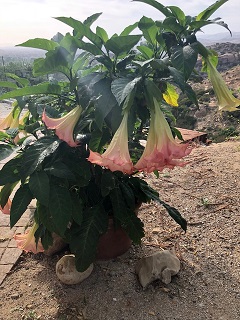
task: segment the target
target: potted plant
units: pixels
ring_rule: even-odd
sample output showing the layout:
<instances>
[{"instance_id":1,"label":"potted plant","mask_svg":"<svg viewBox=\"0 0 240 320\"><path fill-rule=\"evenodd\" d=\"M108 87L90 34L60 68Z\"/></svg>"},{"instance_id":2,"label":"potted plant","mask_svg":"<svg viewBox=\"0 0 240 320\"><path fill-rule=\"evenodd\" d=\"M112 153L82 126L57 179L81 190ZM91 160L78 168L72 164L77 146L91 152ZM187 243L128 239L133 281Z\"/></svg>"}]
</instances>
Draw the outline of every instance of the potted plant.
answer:
<instances>
[{"instance_id":1,"label":"potted plant","mask_svg":"<svg viewBox=\"0 0 240 320\"><path fill-rule=\"evenodd\" d=\"M46 50L45 57L36 59L33 65L33 76L46 77L45 81L33 86L28 79L8 74L9 81L0 84L12 91L3 94L0 98L16 98L10 115L0 125L1 159L13 154L11 158L0 171L0 204L3 211L10 212L10 223L12 228L16 224L32 200L36 198L36 207L33 218L34 223L29 233L15 237L20 247L27 251L38 252L48 248L52 243L52 234L56 233L69 244L71 252L75 254L77 270L84 271L96 258L100 237L107 232L111 218L115 229L123 228L133 242L139 244L144 234L143 224L136 214L136 209L139 205L153 200L163 205L174 220L186 231L187 223L176 208L171 207L160 199L158 193L145 182L139 172L152 172L156 175L165 168L172 168L185 165L180 159L191 152L189 144L177 143L174 136L182 137L174 127L174 118L171 113L171 107L176 107L179 93L184 92L197 105L196 95L188 83L200 53L204 60L206 68L212 80L220 76L215 69L215 55L197 41L196 34L203 26L216 23L228 28L222 21L208 19L225 1L218 1L195 17L186 16L179 7L171 6L166 7L156 1L141 0L161 11L165 16L164 21L156 21L144 16L137 23L127 26L119 35L115 34L110 37L104 29L98 26L95 32L91 30L91 25L101 14L94 14L82 22L71 18L61 17L55 18L72 27L74 33L63 35L59 33L50 40L37 38L30 40L20 45ZM228 92L223 109L235 109L239 101ZM12 202L8 199L16 188ZM25 109L26 113L19 119L21 111ZM138 26L139 30L135 35L131 34ZM146 146L142 147L142 140L146 140ZM216 91L220 98L223 93Z\"/></svg>"}]
</instances>

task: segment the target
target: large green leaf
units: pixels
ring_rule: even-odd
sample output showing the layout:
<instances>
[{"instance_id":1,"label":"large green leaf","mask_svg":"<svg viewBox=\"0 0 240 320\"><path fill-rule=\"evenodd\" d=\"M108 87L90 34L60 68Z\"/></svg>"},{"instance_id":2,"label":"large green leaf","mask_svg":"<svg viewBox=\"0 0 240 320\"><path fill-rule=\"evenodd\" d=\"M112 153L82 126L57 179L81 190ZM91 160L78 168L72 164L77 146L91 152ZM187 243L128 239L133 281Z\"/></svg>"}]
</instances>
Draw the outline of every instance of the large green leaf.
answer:
<instances>
[{"instance_id":1,"label":"large green leaf","mask_svg":"<svg viewBox=\"0 0 240 320\"><path fill-rule=\"evenodd\" d=\"M12 228L17 222L21 217L22 215L26 210L28 206L33 198L33 196L29 188L28 184L24 184L17 190L15 195L13 199L10 214L10 227Z\"/></svg>"},{"instance_id":2,"label":"large green leaf","mask_svg":"<svg viewBox=\"0 0 240 320\"><path fill-rule=\"evenodd\" d=\"M103 121L110 111L116 106L117 102L111 90L111 80L108 78L103 78L94 85L94 91L97 97L98 96L99 96L95 104L96 109L95 112L95 119L98 126L101 131L102 129Z\"/></svg>"},{"instance_id":3,"label":"large green leaf","mask_svg":"<svg viewBox=\"0 0 240 320\"><path fill-rule=\"evenodd\" d=\"M125 36L118 36L112 37L106 42L105 46L107 50L112 52L117 56L123 53L128 52L132 49L133 49L136 44L140 41L141 37L141 35L129 35Z\"/></svg>"},{"instance_id":4,"label":"large green leaf","mask_svg":"<svg viewBox=\"0 0 240 320\"><path fill-rule=\"evenodd\" d=\"M186 18L185 14L184 13L179 7L175 6L169 6L166 8L169 8L173 14L177 19L182 26L185 26Z\"/></svg>"},{"instance_id":5,"label":"large green leaf","mask_svg":"<svg viewBox=\"0 0 240 320\"><path fill-rule=\"evenodd\" d=\"M142 79L142 77L137 77L133 79L127 78L119 78L113 81L111 85L111 89L114 95L117 100L120 106L125 99L132 91L136 86Z\"/></svg>"},{"instance_id":6,"label":"large green leaf","mask_svg":"<svg viewBox=\"0 0 240 320\"><path fill-rule=\"evenodd\" d=\"M150 18L143 16L140 20L138 24L139 29L143 32L143 35L146 40L153 45L157 44L156 43L156 36L158 32L158 28L153 20Z\"/></svg>"},{"instance_id":7,"label":"large green leaf","mask_svg":"<svg viewBox=\"0 0 240 320\"><path fill-rule=\"evenodd\" d=\"M9 160L0 171L0 185L4 185L8 183L13 183L19 181L21 178L19 172L21 165L22 159L19 157Z\"/></svg>"},{"instance_id":8,"label":"large green leaf","mask_svg":"<svg viewBox=\"0 0 240 320\"><path fill-rule=\"evenodd\" d=\"M173 49L174 51L171 57L172 66L179 70L183 75L184 73L185 80L187 80L191 74L196 64L198 55L197 45L198 44L194 43L193 44L185 46L185 47L178 46Z\"/></svg>"},{"instance_id":9,"label":"large green leaf","mask_svg":"<svg viewBox=\"0 0 240 320\"><path fill-rule=\"evenodd\" d=\"M57 140L53 137L46 137L37 141L32 145L27 148L23 155L23 163L21 169L21 176L23 180L24 180L35 171L38 167L44 160L47 157L56 151L61 143L61 141Z\"/></svg>"},{"instance_id":10,"label":"large green leaf","mask_svg":"<svg viewBox=\"0 0 240 320\"><path fill-rule=\"evenodd\" d=\"M0 144L0 161L1 161L10 156L16 149L16 147L14 147L11 145L4 144Z\"/></svg>"},{"instance_id":11,"label":"large green leaf","mask_svg":"<svg viewBox=\"0 0 240 320\"><path fill-rule=\"evenodd\" d=\"M70 70L72 66L73 62L73 57L69 52L68 50L62 47L56 47L55 49L46 53L46 57L44 58L39 58L34 60L33 71L34 76L38 76L51 73L60 72L67 76L66 77L70 78L71 74Z\"/></svg>"},{"instance_id":12,"label":"large green leaf","mask_svg":"<svg viewBox=\"0 0 240 320\"><path fill-rule=\"evenodd\" d=\"M97 46L93 44L88 42L84 42L83 40L78 40L77 42L79 49L81 49L89 52L93 54L94 55L101 55L102 53L102 52Z\"/></svg>"},{"instance_id":13,"label":"large green leaf","mask_svg":"<svg viewBox=\"0 0 240 320\"><path fill-rule=\"evenodd\" d=\"M146 59L150 59L153 58L154 54L153 50L143 45L141 46L137 46L137 49L143 54Z\"/></svg>"},{"instance_id":14,"label":"large green leaf","mask_svg":"<svg viewBox=\"0 0 240 320\"><path fill-rule=\"evenodd\" d=\"M40 84L22 88L5 93L0 96L0 100L12 98L20 97L24 96L29 95L46 94L59 95L61 94L61 88L60 86L55 84L51 84L47 82Z\"/></svg>"},{"instance_id":15,"label":"large green leaf","mask_svg":"<svg viewBox=\"0 0 240 320\"><path fill-rule=\"evenodd\" d=\"M196 18L196 21L202 20L206 20L220 7L229 0L220 0L218 1L217 1L213 4L211 5L203 11L198 14Z\"/></svg>"},{"instance_id":16,"label":"large green leaf","mask_svg":"<svg viewBox=\"0 0 240 320\"><path fill-rule=\"evenodd\" d=\"M110 171L105 171L103 175L102 173L101 180L101 193L103 197L105 197L109 194L112 189L114 189L116 183L114 174Z\"/></svg>"},{"instance_id":17,"label":"large green leaf","mask_svg":"<svg viewBox=\"0 0 240 320\"><path fill-rule=\"evenodd\" d=\"M12 73L6 73L6 77L10 78L16 81L17 84L21 86L19 87L25 87L29 85L30 83L30 82L27 78L23 78L16 75Z\"/></svg>"},{"instance_id":18,"label":"large green leaf","mask_svg":"<svg viewBox=\"0 0 240 320\"><path fill-rule=\"evenodd\" d=\"M123 196L122 192L120 188L114 188L110 193L110 197L112 205L114 217L114 221L116 219L120 224L126 231L134 243L139 244L141 243L141 238L144 237L143 223L141 221L136 215L135 211L134 210L126 209L126 205Z\"/></svg>"},{"instance_id":19,"label":"large green leaf","mask_svg":"<svg viewBox=\"0 0 240 320\"><path fill-rule=\"evenodd\" d=\"M102 13L100 12L101 13L96 13L90 16L86 19L84 20L83 24L89 27L97 20L99 16L101 16Z\"/></svg>"},{"instance_id":20,"label":"large green leaf","mask_svg":"<svg viewBox=\"0 0 240 320\"><path fill-rule=\"evenodd\" d=\"M75 230L71 230L71 237L70 246L71 252L75 253L76 261L76 267L78 271L82 272L86 270L89 266L95 259L98 241L101 234L105 233L107 231L108 223L108 216L104 209L101 205L99 205L94 207L85 209L84 216L81 226Z\"/></svg>"},{"instance_id":21,"label":"large green leaf","mask_svg":"<svg viewBox=\"0 0 240 320\"><path fill-rule=\"evenodd\" d=\"M17 182L13 183L8 183L3 186L0 192L0 206L3 208L6 204L7 203L10 196L14 188L17 184Z\"/></svg>"},{"instance_id":22,"label":"large green leaf","mask_svg":"<svg viewBox=\"0 0 240 320\"><path fill-rule=\"evenodd\" d=\"M208 25L215 24L216 24L225 28L231 33L229 34L232 34L230 29L229 28L227 24L222 21L206 20L208 21L202 20L198 21L194 21L189 24L189 27L192 29L196 29L198 30L203 27Z\"/></svg>"},{"instance_id":23,"label":"large green leaf","mask_svg":"<svg viewBox=\"0 0 240 320\"><path fill-rule=\"evenodd\" d=\"M41 203L46 206L48 205L49 201L49 196L50 188L48 175L43 171L35 171L30 177L29 182L29 186L30 190L36 199Z\"/></svg>"},{"instance_id":24,"label":"large green leaf","mask_svg":"<svg viewBox=\"0 0 240 320\"><path fill-rule=\"evenodd\" d=\"M69 168L68 166L63 163L59 161L53 163L48 166L46 166L44 170L49 174L59 178L71 180L75 180L76 179L73 173Z\"/></svg>"},{"instance_id":25,"label":"large green leaf","mask_svg":"<svg viewBox=\"0 0 240 320\"><path fill-rule=\"evenodd\" d=\"M34 38L36 39L31 39L25 42L18 45L16 46L28 47L32 48L41 49L48 51L53 50L58 46L58 45L59 44L54 41L42 38Z\"/></svg>"},{"instance_id":26,"label":"large green leaf","mask_svg":"<svg viewBox=\"0 0 240 320\"><path fill-rule=\"evenodd\" d=\"M129 25L121 32L120 36L125 36L129 35L132 31L136 29L138 25L138 22L135 23L130 25Z\"/></svg>"},{"instance_id":27,"label":"large green leaf","mask_svg":"<svg viewBox=\"0 0 240 320\"><path fill-rule=\"evenodd\" d=\"M53 223L54 223L56 229L58 230L59 234L63 235L67 228L71 220L72 210L72 200L68 189L66 188L52 183L50 186L49 209L49 211L53 219Z\"/></svg>"},{"instance_id":28,"label":"large green leaf","mask_svg":"<svg viewBox=\"0 0 240 320\"><path fill-rule=\"evenodd\" d=\"M102 39L90 29L87 24L85 24L72 18L61 17L57 17L56 19L63 22L68 24L72 26L76 32L77 31L81 36L85 36L87 38L94 44L99 48L101 48L102 44Z\"/></svg>"},{"instance_id":29,"label":"large green leaf","mask_svg":"<svg viewBox=\"0 0 240 320\"><path fill-rule=\"evenodd\" d=\"M104 44L109 38L107 33L106 30L98 26L96 28L96 33L102 40Z\"/></svg>"},{"instance_id":30,"label":"large green leaf","mask_svg":"<svg viewBox=\"0 0 240 320\"><path fill-rule=\"evenodd\" d=\"M16 83L9 81L0 81L0 87L10 88L13 89L17 89L18 87L16 84Z\"/></svg>"}]
</instances>

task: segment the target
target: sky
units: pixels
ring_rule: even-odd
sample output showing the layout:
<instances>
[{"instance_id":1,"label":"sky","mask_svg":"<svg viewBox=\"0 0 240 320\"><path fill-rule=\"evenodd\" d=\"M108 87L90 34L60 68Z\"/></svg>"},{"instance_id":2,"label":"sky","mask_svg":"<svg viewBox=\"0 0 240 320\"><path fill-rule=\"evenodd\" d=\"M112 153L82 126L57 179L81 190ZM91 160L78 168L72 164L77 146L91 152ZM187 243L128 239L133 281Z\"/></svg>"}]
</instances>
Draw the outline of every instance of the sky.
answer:
<instances>
[{"instance_id":1,"label":"sky","mask_svg":"<svg viewBox=\"0 0 240 320\"><path fill-rule=\"evenodd\" d=\"M70 27L53 18L62 16L67 17L72 17L78 20L83 21L92 14L102 12L102 14L92 28L93 32L97 25L105 28L110 36L115 33L119 33L128 25L137 21L144 15L155 20L161 20L163 17L159 11L141 2L133 2L129 0L1 0L0 25L0 47L7 46L13 46L34 38L45 38L50 39L58 32L64 34L73 30ZM230 0L213 14L212 18L221 17L228 25L232 32L240 32L240 21L239 17L240 7L240 0ZM166 6L173 5L180 7L187 15L195 16L216 1L214 0L162 0L161 3ZM219 26L214 26L202 28L205 34L212 34L225 32L227 30Z\"/></svg>"}]
</instances>

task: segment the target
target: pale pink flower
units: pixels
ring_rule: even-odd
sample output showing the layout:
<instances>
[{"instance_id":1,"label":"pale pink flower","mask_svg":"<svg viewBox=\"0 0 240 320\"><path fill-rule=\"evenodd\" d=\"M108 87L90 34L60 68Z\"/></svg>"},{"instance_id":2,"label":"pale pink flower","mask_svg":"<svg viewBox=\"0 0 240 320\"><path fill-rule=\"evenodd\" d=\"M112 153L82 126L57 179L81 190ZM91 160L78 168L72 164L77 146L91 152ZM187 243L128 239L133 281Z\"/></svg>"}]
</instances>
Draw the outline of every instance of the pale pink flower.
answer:
<instances>
[{"instance_id":1,"label":"pale pink flower","mask_svg":"<svg viewBox=\"0 0 240 320\"><path fill-rule=\"evenodd\" d=\"M121 171L124 173L131 174L133 171L133 165L129 154L128 143L128 113L125 113L123 117L122 121L118 129L114 135L111 142L108 147L106 151L102 154L97 153L90 150L90 155L88 159L91 163L94 163L107 168L113 171Z\"/></svg>"},{"instance_id":2,"label":"pale pink flower","mask_svg":"<svg viewBox=\"0 0 240 320\"><path fill-rule=\"evenodd\" d=\"M36 231L38 228L38 224L36 223L34 223L31 229L26 232L27 233L21 234L15 234L14 237L17 243L17 247L22 250L26 252L33 252L34 254L45 251L42 245L40 239L36 245L36 243L34 235Z\"/></svg>"},{"instance_id":3,"label":"pale pink flower","mask_svg":"<svg viewBox=\"0 0 240 320\"><path fill-rule=\"evenodd\" d=\"M235 98L229 90L226 84L221 75L208 57L204 60L206 61L209 80L211 81L214 91L217 97L219 109L221 111L234 111L239 110L240 103L239 99Z\"/></svg>"},{"instance_id":4,"label":"pale pink flower","mask_svg":"<svg viewBox=\"0 0 240 320\"><path fill-rule=\"evenodd\" d=\"M78 121L82 111L82 108L79 106L77 106L64 116L60 118L54 119L56 118L50 118L47 116L45 111L43 112L42 119L47 127L47 128L56 130L55 132L58 137L62 140L66 142L72 147L76 147L77 145L73 138L73 134L74 128Z\"/></svg>"},{"instance_id":5,"label":"pale pink flower","mask_svg":"<svg viewBox=\"0 0 240 320\"><path fill-rule=\"evenodd\" d=\"M11 207L12 202L9 198L8 200L4 207L2 208L0 205L0 210L3 212L1 213L8 214L9 216Z\"/></svg>"},{"instance_id":6,"label":"pale pink flower","mask_svg":"<svg viewBox=\"0 0 240 320\"><path fill-rule=\"evenodd\" d=\"M7 116L7 117L0 122L0 130L2 130L18 128L19 124L19 120L20 110L17 110L13 109Z\"/></svg>"},{"instance_id":7,"label":"pale pink flower","mask_svg":"<svg viewBox=\"0 0 240 320\"><path fill-rule=\"evenodd\" d=\"M181 162L178 160L187 155L192 151L188 148L188 144L180 144L175 141L168 123L164 116L156 99L154 98L154 111L155 112L151 111L150 127L146 146L142 155L134 167L136 169L140 171L145 171L150 173L156 170L161 171L165 168L173 169L176 166L183 166L187 163Z\"/></svg>"}]
</instances>

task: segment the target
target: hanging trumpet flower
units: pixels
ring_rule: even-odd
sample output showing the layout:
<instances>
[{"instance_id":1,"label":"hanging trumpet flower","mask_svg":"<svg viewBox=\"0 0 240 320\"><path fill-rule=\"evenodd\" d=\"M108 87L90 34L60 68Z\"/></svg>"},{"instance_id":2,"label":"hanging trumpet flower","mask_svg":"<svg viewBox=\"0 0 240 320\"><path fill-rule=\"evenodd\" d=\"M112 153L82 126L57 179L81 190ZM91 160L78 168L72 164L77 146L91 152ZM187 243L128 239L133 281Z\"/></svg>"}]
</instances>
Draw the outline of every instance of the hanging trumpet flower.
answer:
<instances>
[{"instance_id":1,"label":"hanging trumpet flower","mask_svg":"<svg viewBox=\"0 0 240 320\"><path fill-rule=\"evenodd\" d=\"M31 229L25 233L23 234L15 234L14 237L17 243L17 247L22 250L26 252L31 252L37 254L35 253L43 252L44 250L40 240L36 243L34 234L38 228L38 224L36 223L34 223Z\"/></svg>"},{"instance_id":2,"label":"hanging trumpet flower","mask_svg":"<svg viewBox=\"0 0 240 320\"><path fill-rule=\"evenodd\" d=\"M217 70L214 64L211 60L211 56L207 56L204 60L206 63L209 80L210 80L213 86L214 91L217 97L219 110L222 111L233 111L240 110L236 108L240 106L240 100L234 97L228 88L220 73Z\"/></svg>"},{"instance_id":3,"label":"hanging trumpet flower","mask_svg":"<svg viewBox=\"0 0 240 320\"><path fill-rule=\"evenodd\" d=\"M121 123L106 151L102 155L96 152L90 151L90 155L88 159L91 163L94 163L105 167L113 171L121 171L124 173L131 174L133 171L133 166L132 162L130 158L128 146L128 125L127 127L128 119L128 114L129 113L125 112Z\"/></svg>"},{"instance_id":4,"label":"hanging trumpet flower","mask_svg":"<svg viewBox=\"0 0 240 320\"><path fill-rule=\"evenodd\" d=\"M76 147L77 145L73 138L73 134L74 128L78 121L82 111L82 108L79 106L77 106L64 116L60 118L55 119L47 116L45 111L43 112L42 119L46 126L50 129L55 129L56 131L55 132L58 137L62 140L66 142L72 147Z\"/></svg>"},{"instance_id":5,"label":"hanging trumpet flower","mask_svg":"<svg viewBox=\"0 0 240 320\"><path fill-rule=\"evenodd\" d=\"M141 157L135 165L134 168L140 171L145 171L150 173L156 170L161 171L165 168L169 168L172 169L176 166L184 166L186 163L178 160L189 154L191 152L191 148L188 147L188 144L180 144L175 141L168 123L165 118L160 108L159 104L155 98L153 98L154 104L154 112L152 109L151 114L150 127L146 146L144 151Z\"/></svg>"}]
</instances>

